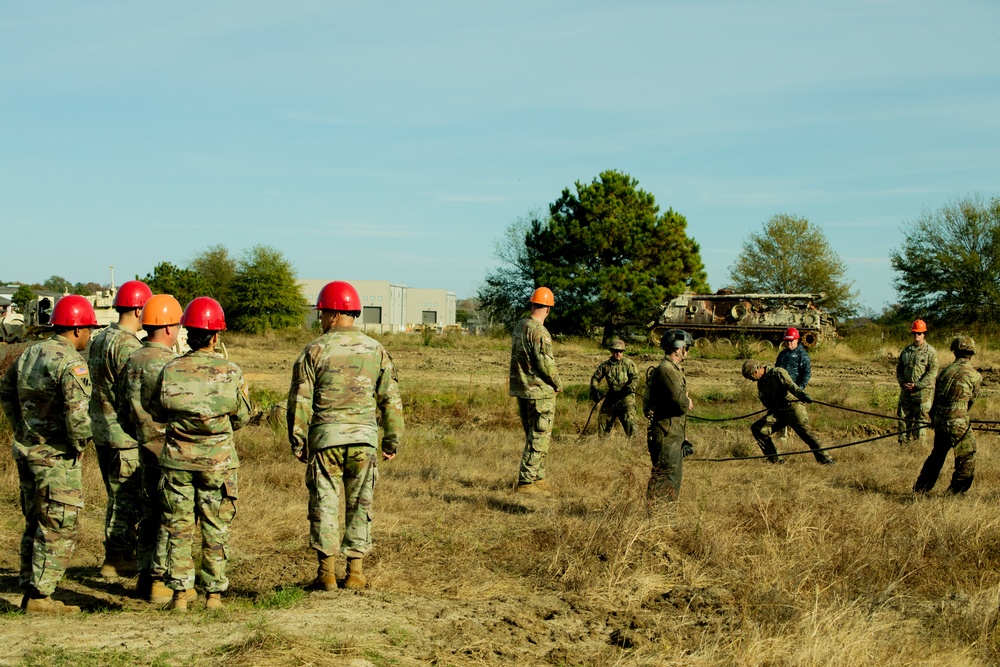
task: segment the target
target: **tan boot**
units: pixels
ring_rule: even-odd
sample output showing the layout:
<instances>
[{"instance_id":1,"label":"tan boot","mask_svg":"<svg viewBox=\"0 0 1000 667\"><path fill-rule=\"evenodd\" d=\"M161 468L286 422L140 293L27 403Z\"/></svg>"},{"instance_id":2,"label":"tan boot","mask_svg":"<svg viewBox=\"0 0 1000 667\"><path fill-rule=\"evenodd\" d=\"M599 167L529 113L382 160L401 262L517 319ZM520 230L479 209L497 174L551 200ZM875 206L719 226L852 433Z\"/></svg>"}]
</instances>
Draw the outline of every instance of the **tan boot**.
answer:
<instances>
[{"instance_id":1,"label":"tan boot","mask_svg":"<svg viewBox=\"0 0 1000 667\"><path fill-rule=\"evenodd\" d=\"M174 590L170 603L166 606L167 610L182 612L188 612L188 591L184 590Z\"/></svg>"},{"instance_id":2,"label":"tan boot","mask_svg":"<svg viewBox=\"0 0 1000 667\"><path fill-rule=\"evenodd\" d=\"M520 494L550 496L551 492L542 485L537 482L533 483L521 484L517 486L516 492Z\"/></svg>"},{"instance_id":3,"label":"tan boot","mask_svg":"<svg viewBox=\"0 0 1000 667\"><path fill-rule=\"evenodd\" d=\"M136 570L136 566L134 554L125 552L108 551L104 562L101 567L100 574L104 578L127 577L135 576Z\"/></svg>"},{"instance_id":4,"label":"tan boot","mask_svg":"<svg viewBox=\"0 0 1000 667\"><path fill-rule=\"evenodd\" d=\"M363 571L362 562L363 558L347 558L348 575L344 582L344 588L351 590L362 590L365 588L367 581Z\"/></svg>"},{"instance_id":5,"label":"tan boot","mask_svg":"<svg viewBox=\"0 0 1000 667\"><path fill-rule=\"evenodd\" d=\"M41 598L29 598L26 603L25 608L25 612L29 614L62 614L79 613L81 610L79 606L67 605L60 601L51 599L51 597L45 597Z\"/></svg>"},{"instance_id":6,"label":"tan boot","mask_svg":"<svg viewBox=\"0 0 1000 667\"><path fill-rule=\"evenodd\" d=\"M217 610L223 608L223 603L221 597L221 593L216 592L214 593L208 593L206 601L206 609L211 610Z\"/></svg>"},{"instance_id":7,"label":"tan boot","mask_svg":"<svg viewBox=\"0 0 1000 667\"><path fill-rule=\"evenodd\" d=\"M317 551L319 561L319 565L316 578L309 586L310 589L315 590L332 591L337 589L337 582L335 572L335 568L336 556L327 556Z\"/></svg>"},{"instance_id":8,"label":"tan boot","mask_svg":"<svg viewBox=\"0 0 1000 667\"><path fill-rule=\"evenodd\" d=\"M148 598L148 601L152 603L161 605L169 603L173 597L173 591L166 586L162 580L153 580Z\"/></svg>"}]
</instances>

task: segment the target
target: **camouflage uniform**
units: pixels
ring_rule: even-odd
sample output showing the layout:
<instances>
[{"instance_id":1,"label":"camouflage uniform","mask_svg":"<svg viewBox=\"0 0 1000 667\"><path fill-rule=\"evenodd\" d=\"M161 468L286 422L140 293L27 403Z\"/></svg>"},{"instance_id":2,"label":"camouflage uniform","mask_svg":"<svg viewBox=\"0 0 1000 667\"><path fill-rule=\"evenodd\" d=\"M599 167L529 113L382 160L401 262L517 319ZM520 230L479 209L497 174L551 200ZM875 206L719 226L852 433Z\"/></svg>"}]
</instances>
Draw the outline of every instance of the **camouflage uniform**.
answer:
<instances>
[{"instance_id":1,"label":"camouflage uniform","mask_svg":"<svg viewBox=\"0 0 1000 667\"><path fill-rule=\"evenodd\" d=\"M519 414L526 440L519 471L519 484L530 484L545 478L545 462L550 444L555 411L555 396L562 388L552 351L552 338L542 323L531 317L527 317L517 324L513 332L509 379L509 395L517 398Z\"/></svg>"},{"instance_id":2,"label":"camouflage uniform","mask_svg":"<svg viewBox=\"0 0 1000 667\"><path fill-rule=\"evenodd\" d=\"M955 466L948 493L963 493L970 488L974 478L976 445L974 432L970 425L968 414L982 384L982 376L977 372L968 358L960 358L945 368L937 378L931 415L933 420L934 434L933 448L922 468L913 490L918 493L929 492L934 486L949 450L955 448Z\"/></svg>"},{"instance_id":3,"label":"camouflage uniform","mask_svg":"<svg viewBox=\"0 0 1000 667\"><path fill-rule=\"evenodd\" d=\"M107 554L131 555L135 548L137 540L136 526L141 514L141 478L139 472L140 454L136 440L124 431L118 419L119 402L118 391L119 379L130 354L140 348L141 344L135 333L114 323L95 336L90 347L89 364L93 387L89 407L95 447L108 499L105 518L104 545Z\"/></svg>"},{"instance_id":4,"label":"camouflage uniform","mask_svg":"<svg viewBox=\"0 0 1000 667\"><path fill-rule=\"evenodd\" d=\"M599 400L600 392L599 385L603 380L607 380L608 390L600 409L598 418L599 434L604 435L610 434L616 420L620 421L627 436L631 438L634 434L636 421L635 414L636 401L634 396L638 385L638 376L636 366L631 359L624 358L617 360L612 357L599 365L591 379L591 396Z\"/></svg>"},{"instance_id":5,"label":"camouflage uniform","mask_svg":"<svg viewBox=\"0 0 1000 667\"><path fill-rule=\"evenodd\" d=\"M91 394L90 376L86 364L71 342L64 337L57 335L27 348L0 381L0 403L14 429L13 454L19 475L21 508L26 524L20 545L19 585L24 588L32 587L44 596L50 596L62 578L74 551L83 499L80 457L91 437L91 422L87 407Z\"/></svg>"},{"instance_id":6,"label":"camouflage uniform","mask_svg":"<svg viewBox=\"0 0 1000 667\"><path fill-rule=\"evenodd\" d=\"M166 363L155 386L149 405L149 412L153 420L166 424L166 436L159 462L163 477L161 485L161 502L168 539L165 584L173 590L192 590L195 583L195 570L192 555L196 518L201 520L202 546L200 580L209 594L227 590L229 582L225 571L228 558L229 527L236 512L238 458L232 433L248 423L251 409L248 389L241 370L236 364L207 351L195 350Z\"/></svg>"},{"instance_id":7,"label":"camouflage uniform","mask_svg":"<svg viewBox=\"0 0 1000 667\"><path fill-rule=\"evenodd\" d=\"M773 462L781 462L780 458L771 437L772 433L788 425L812 450L818 463L833 463L833 458L823 452L816 436L809 426L808 418L803 403L811 400L805 392L792 381L787 371L782 368L765 368L765 372L757 382L759 399L768 411L766 415L751 425L751 431L761 450ZM796 398L804 402L792 402L791 398Z\"/></svg>"},{"instance_id":8,"label":"camouflage uniform","mask_svg":"<svg viewBox=\"0 0 1000 667\"><path fill-rule=\"evenodd\" d=\"M901 421L901 430L917 429L920 423L926 423L930 421L929 415L934 396L934 383L938 369L937 350L925 341L922 345L911 344L902 351L897 362L896 373L897 381L901 388L898 402L897 415ZM898 439L900 444L915 440L923 445L926 428L919 426L919 430L908 433L900 434ZM906 383L912 383L916 386L910 392L901 387Z\"/></svg>"},{"instance_id":9,"label":"camouflage uniform","mask_svg":"<svg viewBox=\"0 0 1000 667\"><path fill-rule=\"evenodd\" d=\"M682 446L686 438L686 416L689 410L690 402L686 387L686 377L682 368L669 357L665 357L659 366L651 373L647 383L647 393L644 397L643 409L649 418L647 443L652 465L652 472L647 488L647 497L651 499L662 498L677 500L682 480Z\"/></svg>"},{"instance_id":10,"label":"camouflage uniform","mask_svg":"<svg viewBox=\"0 0 1000 667\"><path fill-rule=\"evenodd\" d=\"M353 327L334 327L307 345L294 364L287 405L288 436L293 454L307 462L306 483L309 495L310 546L322 556L336 556L342 551L349 558L364 558L372 549L371 531L373 491L377 478L377 448L380 423L383 430L381 445L384 454L395 455L404 429L402 404L392 359L380 343ZM345 527L343 537L339 535L339 496L345 496Z\"/></svg>"},{"instance_id":11,"label":"camouflage uniform","mask_svg":"<svg viewBox=\"0 0 1000 667\"><path fill-rule=\"evenodd\" d=\"M171 348L161 343L147 342L141 348L130 355L121 375L118 395L121 399L122 413L119 420L126 432L139 443L142 511L138 526L137 565L140 570L149 570L155 579L163 579L166 570L167 531L163 524L159 490L162 475L158 459L165 446L166 424L154 420L148 411L159 375L166 363L178 356Z\"/></svg>"}]
</instances>

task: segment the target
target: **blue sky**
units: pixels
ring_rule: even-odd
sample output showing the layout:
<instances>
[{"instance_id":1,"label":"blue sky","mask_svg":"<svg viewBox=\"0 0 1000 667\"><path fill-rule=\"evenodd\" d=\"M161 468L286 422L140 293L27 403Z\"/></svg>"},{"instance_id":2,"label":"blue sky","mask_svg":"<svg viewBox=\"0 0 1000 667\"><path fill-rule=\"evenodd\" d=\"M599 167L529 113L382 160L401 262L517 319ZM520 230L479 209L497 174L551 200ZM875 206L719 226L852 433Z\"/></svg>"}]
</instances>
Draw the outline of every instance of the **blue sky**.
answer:
<instances>
[{"instance_id":1,"label":"blue sky","mask_svg":"<svg viewBox=\"0 0 1000 667\"><path fill-rule=\"evenodd\" d=\"M123 2L98 0L85 3L0 3L0 222L5 248L0 280L34 282L58 274L71 280L107 282L110 264L119 283L165 260L181 265L212 244L225 243L236 255L258 243L281 249L303 278L385 279L418 287L446 288L471 297L493 261L494 245L510 222L550 203L577 181L589 182L606 168L628 172L666 208L682 213L700 246L712 288L723 287L741 242L775 213L800 215L821 226L844 261L866 307L878 310L895 299L887 253L901 244L903 224L967 194L1000 195L1000 4L994 0L810 2L799 0L440 2Z\"/></svg>"}]
</instances>

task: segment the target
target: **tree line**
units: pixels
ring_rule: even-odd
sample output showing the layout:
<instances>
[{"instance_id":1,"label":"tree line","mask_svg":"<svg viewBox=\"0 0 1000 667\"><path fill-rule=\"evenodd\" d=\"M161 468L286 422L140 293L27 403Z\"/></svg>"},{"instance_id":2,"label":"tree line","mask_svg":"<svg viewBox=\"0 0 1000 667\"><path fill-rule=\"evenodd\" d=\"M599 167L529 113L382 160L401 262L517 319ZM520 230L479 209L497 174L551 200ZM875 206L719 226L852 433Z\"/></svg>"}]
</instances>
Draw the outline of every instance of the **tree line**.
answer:
<instances>
[{"instance_id":1,"label":"tree line","mask_svg":"<svg viewBox=\"0 0 1000 667\"><path fill-rule=\"evenodd\" d=\"M637 180L624 173L609 169L589 183L576 182L574 191L567 187L546 212L534 211L512 223L495 245L496 268L487 273L477 298L490 321L511 328L524 313L527 300L536 286L545 285L557 292L557 306L545 324L556 333L584 335L600 329L606 341L613 334L636 330L658 314L662 305L681 292L709 292L698 243L688 236L686 218L671 208L662 213L653 196L638 187ZM919 317L934 324L967 325L1000 322L1000 198L966 197L905 225L903 245L890 254L899 301L881 315L887 324ZM840 319L855 316L859 310L858 293L848 278L846 264L830 246L821 228L802 216L776 214L747 236L729 272L728 290L756 293L826 293L821 307Z\"/></svg>"}]
</instances>

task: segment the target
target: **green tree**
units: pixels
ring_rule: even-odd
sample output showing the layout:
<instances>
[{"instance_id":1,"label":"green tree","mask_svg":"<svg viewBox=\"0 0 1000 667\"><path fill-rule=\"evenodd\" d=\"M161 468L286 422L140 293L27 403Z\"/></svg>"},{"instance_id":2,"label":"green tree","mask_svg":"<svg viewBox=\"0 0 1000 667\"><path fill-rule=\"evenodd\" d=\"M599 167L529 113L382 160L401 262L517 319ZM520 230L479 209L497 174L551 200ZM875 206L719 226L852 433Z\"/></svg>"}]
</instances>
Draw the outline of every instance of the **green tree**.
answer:
<instances>
[{"instance_id":1,"label":"green tree","mask_svg":"<svg viewBox=\"0 0 1000 667\"><path fill-rule=\"evenodd\" d=\"M42 283L42 288L49 291L64 293L71 292L74 285L61 276L53 275Z\"/></svg>"},{"instance_id":2,"label":"green tree","mask_svg":"<svg viewBox=\"0 0 1000 667\"><path fill-rule=\"evenodd\" d=\"M501 326L510 331L523 314L535 285L534 253L526 242L528 233L535 223L541 225L542 213L533 211L526 217L520 218L510 224L501 238L495 245L494 254L500 265L497 269L488 273L478 291L477 299L480 303L488 327Z\"/></svg>"},{"instance_id":3,"label":"green tree","mask_svg":"<svg viewBox=\"0 0 1000 667\"><path fill-rule=\"evenodd\" d=\"M230 290L237 271L237 261L231 257L227 248L221 244L210 247L196 256L187 267L197 273L205 283L206 295L211 296L217 300L227 312L234 306L231 300Z\"/></svg>"},{"instance_id":4,"label":"green tree","mask_svg":"<svg viewBox=\"0 0 1000 667\"><path fill-rule=\"evenodd\" d=\"M606 341L617 330L647 322L668 298L684 291L708 289L698 245L686 235L686 218L671 209L662 214L652 195L638 188L638 181L627 174L611 170L603 172L589 184L575 183L575 193L567 187L549 209L548 218L532 217L526 225L524 248L508 247L507 266L487 276L485 288L479 292L485 305L496 296L490 289L502 286L507 294L517 299L516 311L523 311L534 285L546 285L554 291L557 305L546 324L555 332L587 334L599 327ZM519 233L516 225L507 231L510 236Z\"/></svg>"},{"instance_id":5,"label":"green tree","mask_svg":"<svg viewBox=\"0 0 1000 667\"><path fill-rule=\"evenodd\" d=\"M236 331L259 333L272 329L278 329L302 326L307 306L302 296L293 267L280 251L267 246L259 245L246 252L239 262L230 289L231 311L227 311L227 326Z\"/></svg>"},{"instance_id":6,"label":"green tree","mask_svg":"<svg viewBox=\"0 0 1000 667\"><path fill-rule=\"evenodd\" d=\"M831 247L821 229L804 218L780 213L769 219L759 232L751 233L744 242L739 256L730 269L731 287L739 292L766 293L825 293L824 308L836 317L849 317L858 310L858 292L852 290L853 282L846 280L846 265Z\"/></svg>"},{"instance_id":7,"label":"green tree","mask_svg":"<svg viewBox=\"0 0 1000 667\"><path fill-rule=\"evenodd\" d=\"M28 285L21 284L11 297L11 301L19 312L23 314L26 312L28 304L32 302L36 298L36 294Z\"/></svg>"},{"instance_id":8,"label":"green tree","mask_svg":"<svg viewBox=\"0 0 1000 667\"><path fill-rule=\"evenodd\" d=\"M935 211L924 213L905 228L902 248L890 252L891 265L896 274L894 281L902 306L909 313L937 323L976 324L992 324L1000 322L1000 197L994 197L987 202L978 194L956 200Z\"/></svg>"},{"instance_id":9,"label":"green tree","mask_svg":"<svg viewBox=\"0 0 1000 667\"><path fill-rule=\"evenodd\" d=\"M189 269L180 268L168 262L161 262L155 266L153 272L142 279L151 289L154 294L171 294L184 306L197 296L208 295L207 285L204 279L197 273Z\"/></svg>"}]
</instances>

